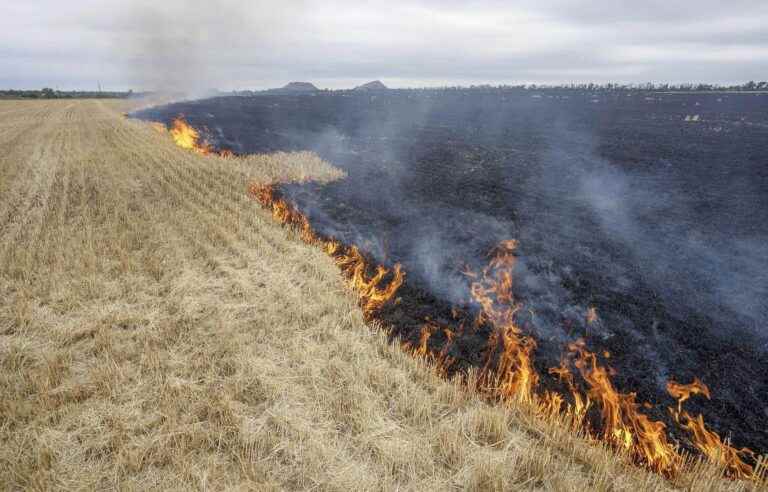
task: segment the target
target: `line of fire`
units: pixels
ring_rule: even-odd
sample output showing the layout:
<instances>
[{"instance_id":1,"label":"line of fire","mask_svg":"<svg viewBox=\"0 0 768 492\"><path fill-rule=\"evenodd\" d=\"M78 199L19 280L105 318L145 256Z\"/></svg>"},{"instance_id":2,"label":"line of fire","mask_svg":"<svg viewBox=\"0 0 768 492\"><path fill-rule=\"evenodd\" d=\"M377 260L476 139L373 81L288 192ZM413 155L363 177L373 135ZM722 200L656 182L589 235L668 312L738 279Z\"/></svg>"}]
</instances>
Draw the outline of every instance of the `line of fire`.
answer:
<instances>
[{"instance_id":1,"label":"line of fire","mask_svg":"<svg viewBox=\"0 0 768 492\"><path fill-rule=\"evenodd\" d=\"M678 403L666 409L668 420L687 435L684 441L671 440L668 423L648 417L648 410L655 407L651 402L638 401L636 393L619 391L613 381L616 371L610 365L611 353L592 349L584 339L569 343L557 367L539 368L536 363L537 341L518 319L526 307L515 298L513 273L517 258L518 242L510 238L489 251L487 264L479 272L468 268L463 271L471 296L468 306L453 306L450 313L451 323L443 323L425 316L416 335L398 340L404 350L424 360L438 373L447 378L458 378L467 387L500 404L514 404L582 435L589 440L605 442L636 464L668 477L674 477L695 460L695 454L720 466L727 477L765 483L768 478L768 461L750 449L738 447L707 426L704 415L690 413L684 406L690 399L711 398L709 387L697 378L686 384L669 379L665 389ZM399 262L390 267L378 264L357 246L317 233L307 217L281 194L279 183L266 184L252 183L247 192L280 223L296 231L301 240L322 250L332 258L350 288L356 295L365 320L386 329L395 340L400 333L389 311L403 304L407 289L406 272ZM168 129L162 123L153 123L157 131L168 132L178 146L200 154L233 158L233 152L217 150L201 137L201 132L191 126L180 115ZM478 334L486 338L480 366L469 370L451 357L451 347L458 337ZM586 322L591 324L599 315L591 307Z\"/></svg>"}]
</instances>

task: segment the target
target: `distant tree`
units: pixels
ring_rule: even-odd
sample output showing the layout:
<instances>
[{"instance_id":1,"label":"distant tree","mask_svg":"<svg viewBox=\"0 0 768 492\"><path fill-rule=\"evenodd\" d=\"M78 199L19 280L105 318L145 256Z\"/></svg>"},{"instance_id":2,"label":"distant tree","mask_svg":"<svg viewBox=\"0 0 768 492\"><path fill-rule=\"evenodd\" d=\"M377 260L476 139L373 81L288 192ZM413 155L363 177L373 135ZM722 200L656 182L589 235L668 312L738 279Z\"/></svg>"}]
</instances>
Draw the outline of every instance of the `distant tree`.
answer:
<instances>
[{"instance_id":1,"label":"distant tree","mask_svg":"<svg viewBox=\"0 0 768 492\"><path fill-rule=\"evenodd\" d=\"M49 88L46 87L41 90L41 94L43 98L52 98L56 97L55 91L53 89Z\"/></svg>"}]
</instances>

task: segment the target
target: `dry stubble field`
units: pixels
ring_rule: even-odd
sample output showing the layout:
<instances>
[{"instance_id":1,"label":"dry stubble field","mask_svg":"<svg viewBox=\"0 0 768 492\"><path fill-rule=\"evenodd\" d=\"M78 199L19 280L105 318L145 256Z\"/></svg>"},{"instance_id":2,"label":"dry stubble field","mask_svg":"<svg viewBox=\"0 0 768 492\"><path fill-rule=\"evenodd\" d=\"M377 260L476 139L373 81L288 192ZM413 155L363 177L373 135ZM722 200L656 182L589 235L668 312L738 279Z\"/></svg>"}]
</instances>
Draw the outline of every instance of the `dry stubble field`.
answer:
<instances>
[{"instance_id":1,"label":"dry stubble field","mask_svg":"<svg viewBox=\"0 0 768 492\"><path fill-rule=\"evenodd\" d=\"M96 101L0 101L0 452L0 489L244 489L395 490L496 489L588 490L743 489L745 485L713 479L716 469L701 466L672 483L624 464L610 452L530 416L524 409L492 407L454 383L443 381L366 324L331 259L272 221L245 193L251 180L340 179L340 172L308 153L227 159L184 151L146 124L122 117L129 103Z\"/></svg>"}]
</instances>

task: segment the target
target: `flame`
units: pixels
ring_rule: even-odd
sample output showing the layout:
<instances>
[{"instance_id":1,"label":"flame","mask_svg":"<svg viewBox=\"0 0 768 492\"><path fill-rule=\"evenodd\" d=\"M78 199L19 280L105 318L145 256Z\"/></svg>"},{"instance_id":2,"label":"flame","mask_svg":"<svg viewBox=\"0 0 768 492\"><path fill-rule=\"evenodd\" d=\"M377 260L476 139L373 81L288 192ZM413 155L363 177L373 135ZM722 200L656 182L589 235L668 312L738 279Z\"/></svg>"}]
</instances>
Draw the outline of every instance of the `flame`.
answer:
<instances>
[{"instance_id":1,"label":"flame","mask_svg":"<svg viewBox=\"0 0 768 492\"><path fill-rule=\"evenodd\" d=\"M621 393L616 390L610 378L610 371L598 363L596 355L586 349L584 341L580 340L569 345L569 350L575 357L574 364L589 388L587 397L599 404L601 411L603 434L604 439L624 449L646 463L653 470L668 474L674 473L680 467L680 457L675 448L668 440L663 422L653 421L639 411L635 393Z\"/></svg>"},{"instance_id":2,"label":"flame","mask_svg":"<svg viewBox=\"0 0 768 492\"><path fill-rule=\"evenodd\" d=\"M364 315L368 318L382 307L385 303L391 299L402 284L404 276L400 263L394 266L391 282L383 284L384 279L391 272L386 268L380 265L376 266L374 274L368 279L366 271L369 270L369 265L356 246L352 246L335 256L336 262L344 273L349 277L349 286L357 292L360 297Z\"/></svg>"},{"instance_id":3,"label":"flame","mask_svg":"<svg viewBox=\"0 0 768 492\"><path fill-rule=\"evenodd\" d=\"M571 418L576 426L583 421L587 412L591 407L592 403L588 396L582 394L577 388L575 384L573 375L567 365L567 361L563 358L559 367L549 369L549 373L553 375L557 375L560 381L566 384L575 403L571 404L563 412Z\"/></svg>"},{"instance_id":4,"label":"flame","mask_svg":"<svg viewBox=\"0 0 768 492\"><path fill-rule=\"evenodd\" d=\"M402 346L406 351L410 351L414 356L425 357L429 357L430 355L428 343L433 334L439 329L438 325L428 319L420 328L419 345L415 348L407 341L402 344Z\"/></svg>"},{"instance_id":5,"label":"flame","mask_svg":"<svg viewBox=\"0 0 768 492\"><path fill-rule=\"evenodd\" d=\"M520 308L513 295L513 274L517 259L515 253L518 243L513 240L501 242L492 252L490 261L480 274L466 268L465 275L472 280L470 290L473 300L481 307L475 324L489 323L494 328L486 347L483 366L478 379L478 387L505 400L513 400L536 407L542 414L551 416L558 412L568 417L576 424L583 422L594 402L600 408L602 437L657 472L672 475L678 470L682 462L676 448L668 441L665 423L652 420L640 412L635 393L622 394L616 390L611 380L611 370L598 364L596 355L586 350L583 340L569 346L575 367L589 389L585 395L579 390L566 360L562 361L560 367L550 369L550 373L558 376L568 387L573 403L566 404L562 395L547 391L540 395L536 393L539 376L533 364L536 342L532 337L524 335L514 319ZM422 353L425 348L423 344L415 353Z\"/></svg>"},{"instance_id":6,"label":"flame","mask_svg":"<svg viewBox=\"0 0 768 492\"><path fill-rule=\"evenodd\" d=\"M567 388L568 396L549 390L537 391L540 377L533 364L537 342L523 332L514 319L522 307L513 296L513 273L516 263L516 240L501 242L490 254L488 265L479 274L466 267L463 272L470 282L470 296L479 309L472 327L490 326L492 331L483 353L482 367L474 383L479 391L503 401L513 401L528 405L545 417L564 417L574 425L584 426L588 436L602 439L622 450L636 462L666 476L674 476L684 467L685 459L668 439L665 423L651 419L640 411L641 407L652 408L649 403L637 404L636 393L620 393L611 380L614 370L599 363L597 355L587 350L584 340L571 343L559 367L549 369ZM351 287L357 294L366 320L373 320L387 302L391 302L404 281L404 273L398 263L390 270L381 265L373 266L356 246L348 246L335 239L318 235L312 228L307 217L281 198L274 185L252 184L249 191L265 208L270 209L275 220L296 230L303 241L318 246L334 259ZM678 401L678 410L670 409L676 422L692 434L694 444L705 456L724 465L728 476L762 480L740 456L755 456L749 449L737 450L721 440L717 434L707 429L701 415L694 418L682 410L682 403L698 393L709 397L709 390L701 381L695 380L688 386L669 381L668 390ZM453 308L452 315L458 326L444 326L426 318L421 326L417 347L405 341L402 347L414 355L430 360L440 374L448 375L454 361L447 355L457 332L464 331L463 310ZM431 348L431 341L441 332L445 341L441 349ZM592 430L588 416L599 412L599 430ZM587 322L592 323L598 319L596 308L587 310ZM611 358L609 352L602 352L605 359Z\"/></svg>"},{"instance_id":7,"label":"flame","mask_svg":"<svg viewBox=\"0 0 768 492\"><path fill-rule=\"evenodd\" d=\"M539 408L546 417L556 417L563 414L563 408L566 403L565 399L559 393L547 390L541 397L539 401Z\"/></svg>"},{"instance_id":8,"label":"flame","mask_svg":"<svg viewBox=\"0 0 768 492\"><path fill-rule=\"evenodd\" d=\"M481 275L465 272L470 278L478 279L471 283L470 291L474 300L481 308L476 324L487 322L494 328L486 348L484 364L479 376L480 385L491 389L504 399L514 399L520 402L531 404L535 399L535 390L539 377L533 366L533 353L536 347L536 340L523 335L515 320L515 316L520 307L516 302L512 293L513 279L513 272L516 262L515 250L518 244L513 239L500 243L491 253L491 260L483 270Z\"/></svg>"},{"instance_id":9,"label":"flame","mask_svg":"<svg viewBox=\"0 0 768 492\"><path fill-rule=\"evenodd\" d=\"M708 399L711 397L709 389L702 381L695 377L694 378L693 382L687 385L680 384L670 380L667 384L667 390L669 394L678 400L678 412L682 412L682 404L693 395L699 394L703 395Z\"/></svg>"},{"instance_id":10,"label":"flame","mask_svg":"<svg viewBox=\"0 0 768 492\"><path fill-rule=\"evenodd\" d=\"M410 342L406 341L401 343L402 348L414 356L426 359L432 363L435 370L439 375L448 376L451 374L451 367L454 363L454 359L448 355L454 340L455 334L454 330L449 327L439 324L431 319L427 318L420 328L419 333L419 341L417 346L413 346ZM435 333L442 333L446 341L439 352L433 352L430 348L429 343Z\"/></svg>"},{"instance_id":11,"label":"flame","mask_svg":"<svg viewBox=\"0 0 768 492\"><path fill-rule=\"evenodd\" d=\"M235 157L235 154L230 150L215 151L205 140L201 140L201 135L199 131L186 122L183 117L180 116L173 120L170 129L160 122L151 122L152 128L161 133L169 133L174 141L179 147L193 151L202 155L217 155L221 157L228 158Z\"/></svg>"},{"instance_id":12,"label":"flame","mask_svg":"<svg viewBox=\"0 0 768 492\"><path fill-rule=\"evenodd\" d=\"M542 414L550 416L559 413L570 418L575 425L584 422L587 414L593 406L599 407L601 420L601 437L655 471L672 477L683 467L683 459L676 447L668 440L665 423L652 420L640 411L641 405L636 402L636 393L620 393L612 383L613 369L599 364L596 355L587 350L582 339L569 345L570 357L588 389L585 395L579 390L566 360L561 360L561 366L548 370L568 386L573 403L566 403L562 395L547 390L540 396L535 393L539 377L532 365L536 341L522 334L514 319L520 307L515 301L512 292L516 241L504 241L495 249L489 265L479 274L467 269L463 273L473 281L470 289L473 298L481 308L477 323L489 322L495 329L489 340L480 382L505 399L514 398L521 402L534 404ZM695 419L684 413L687 422L680 422L679 414L676 421L693 433L694 444L705 455L726 466L729 477L754 478L752 467L741 460L739 456L754 455L749 449L737 450L722 442L717 434L706 429L701 414ZM679 385L670 381L670 393L679 398L679 405L693 394L709 395L709 389L696 379L691 385ZM597 309L589 307L586 321L591 324L598 320ZM610 358L610 353L606 351L602 354L606 359ZM651 404L645 403L643 407L652 408Z\"/></svg>"},{"instance_id":13,"label":"flame","mask_svg":"<svg viewBox=\"0 0 768 492\"><path fill-rule=\"evenodd\" d=\"M205 142L201 142L199 132L185 121L182 117L179 117L174 120L170 129L170 133L176 145L182 148L191 150L204 155L211 153L211 147Z\"/></svg>"},{"instance_id":14,"label":"flame","mask_svg":"<svg viewBox=\"0 0 768 492\"><path fill-rule=\"evenodd\" d=\"M671 408L669 410L676 422L690 433L693 445L712 461L724 467L730 476L738 478L750 479L755 477L755 470L752 465L745 462L742 458L748 456L754 459L756 454L751 450L746 448L737 449L722 440L716 432L707 429L701 414L693 418L688 412L682 409L683 403L694 395L702 395L708 399L710 398L709 388L696 377L693 382L687 385L680 384L670 380L667 385L667 392L678 400L677 409Z\"/></svg>"},{"instance_id":15,"label":"flame","mask_svg":"<svg viewBox=\"0 0 768 492\"><path fill-rule=\"evenodd\" d=\"M276 221L292 227L298 231L301 239L306 243L319 246L332 258L348 280L348 285L357 293L365 319L370 320L387 302L391 301L404 281L405 273L399 263L390 270L381 265L373 267L356 246L347 246L333 238L327 238L315 233L306 217L280 197L274 185L263 185L253 183L248 190L264 208L271 209L273 217ZM374 273L368 273L373 269Z\"/></svg>"}]
</instances>

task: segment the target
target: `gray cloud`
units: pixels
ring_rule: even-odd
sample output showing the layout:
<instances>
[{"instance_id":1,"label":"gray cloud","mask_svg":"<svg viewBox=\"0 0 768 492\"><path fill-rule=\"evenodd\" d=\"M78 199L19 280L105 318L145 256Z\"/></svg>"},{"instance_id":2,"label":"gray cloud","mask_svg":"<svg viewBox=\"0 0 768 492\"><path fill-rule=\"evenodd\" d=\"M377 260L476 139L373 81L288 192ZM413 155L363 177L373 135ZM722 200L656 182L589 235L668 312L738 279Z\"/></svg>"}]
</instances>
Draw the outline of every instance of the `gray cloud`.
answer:
<instances>
[{"instance_id":1,"label":"gray cloud","mask_svg":"<svg viewBox=\"0 0 768 492\"><path fill-rule=\"evenodd\" d=\"M768 4L750 0L726 4L712 0L665 2L654 0L630 6L620 2L568 1L471 2L424 0L420 2L369 2L304 0L275 2L270 0L162 1L74 0L65 4L51 0L0 5L0 87L35 87L54 84L63 88L93 88L98 81L108 88L255 88L273 86L297 79L309 79L324 87L344 87L378 77L392 85L596 81L698 81L726 83L768 77Z\"/></svg>"}]
</instances>

